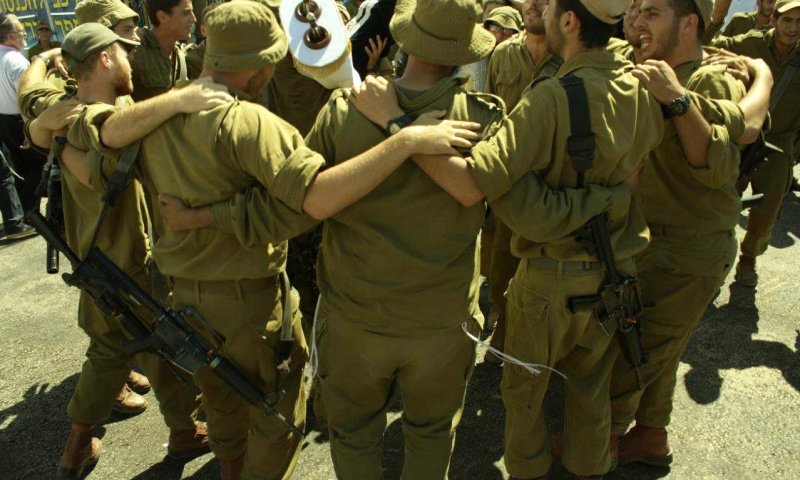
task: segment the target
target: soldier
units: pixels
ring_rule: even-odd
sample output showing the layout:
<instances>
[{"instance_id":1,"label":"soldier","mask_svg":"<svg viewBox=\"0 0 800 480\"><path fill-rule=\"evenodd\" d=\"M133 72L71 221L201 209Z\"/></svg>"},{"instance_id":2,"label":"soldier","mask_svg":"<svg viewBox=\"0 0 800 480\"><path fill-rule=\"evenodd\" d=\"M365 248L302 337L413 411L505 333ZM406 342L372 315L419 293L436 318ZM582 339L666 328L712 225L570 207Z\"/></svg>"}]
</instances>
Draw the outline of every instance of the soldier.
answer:
<instances>
[{"instance_id":1,"label":"soldier","mask_svg":"<svg viewBox=\"0 0 800 480\"><path fill-rule=\"evenodd\" d=\"M739 194L735 187L738 174L739 151L730 138L737 139L744 131L744 118L738 115L723 121L731 131L701 123L700 113L711 118L709 112L679 108L667 124L664 139L645 164L636 194L651 233L651 243L636 259L644 310L642 316L642 346L650 355L649 362L638 369L642 385L621 354L617 358L611 382L612 436L619 436L619 463L639 462L666 467L673 460L665 428L669 424L678 365L692 332L715 294L722 285L734 262L737 246L735 231L741 208ZM740 101L744 98L744 86L727 73L724 65L702 66L704 28L710 21L713 4L712 0L643 0L632 27L640 38L642 65L634 72L662 103L682 94L687 89L713 99ZM768 67L761 61L749 61L751 70L760 70L763 78L769 79ZM765 116L768 95L762 94L761 111ZM765 86L752 88L766 93L771 84L768 80ZM625 433L634 418L636 425ZM688 129L692 134L687 136L681 129Z\"/></svg>"},{"instance_id":2,"label":"soldier","mask_svg":"<svg viewBox=\"0 0 800 480\"><path fill-rule=\"evenodd\" d=\"M767 30L772 27L771 21L774 11L776 0L756 0L757 11L749 13L738 13L733 16L724 30L722 34L729 37L747 33L752 30Z\"/></svg>"},{"instance_id":3,"label":"soldier","mask_svg":"<svg viewBox=\"0 0 800 480\"><path fill-rule=\"evenodd\" d=\"M755 259L767 250L775 222L780 214L784 197L791 184L794 161L794 145L800 126L800 77L797 73L799 63L797 46L800 39L800 1L780 0L775 4L773 15L775 27L767 32L756 30L740 36L719 38L713 44L739 54L764 60L770 68L775 81L770 108L771 124L766 140L780 147L784 152L771 154L767 162L757 170L750 179L742 179L739 187L743 190L748 180L755 193L764 193L764 200L761 205L750 209L746 235L743 240L735 277L736 281L743 286L754 287L759 283Z\"/></svg>"},{"instance_id":4,"label":"soldier","mask_svg":"<svg viewBox=\"0 0 800 480\"><path fill-rule=\"evenodd\" d=\"M513 110L524 92L537 77L544 76L553 76L561 64L561 59L547 48L545 31L542 14L548 2L541 0L526 0L523 7L523 17L525 32L517 37L497 47L489 64L489 71L485 91L498 96L505 102L508 111ZM481 247L491 249L491 257L488 276L493 310L498 314L494 331L490 345L501 352L504 348L506 300L504 295L507 287L517 268L519 259L511 254L511 231L503 222L495 220L494 232L490 242ZM487 353L485 360L495 364L501 360L492 353Z\"/></svg>"},{"instance_id":5,"label":"soldier","mask_svg":"<svg viewBox=\"0 0 800 480\"><path fill-rule=\"evenodd\" d=\"M77 86L75 80L63 75L55 68L47 69L62 52L57 48L46 51L31 58L31 65L22 76L20 83L21 87L18 99L23 116L30 120L35 119L47 109L65 98L74 98ZM76 6L75 17L79 25L92 22L100 23L112 29L118 35L128 40L139 41L135 31L138 15L120 0L84 0ZM150 385L146 377L132 370L125 387L116 395L113 406L115 411L127 413L140 413L147 405L146 399L140 396L150 391ZM118 101L127 104L132 102L129 95L119 97Z\"/></svg>"},{"instance_id":6,"label":"soldier","mask_svg":"<svg viewBox=\"0 0 800 480\"><path fill-rule=\"evenodd\" d=\"M154 253L164 272L173 279L173 308L194 304L215 331L226 339L222 352L265 392L286 392L276 409L302 429L305 416L302 370L307 351L294 300L286 299L289 290L278 284L285 260L285 238L308 229L317 219L333 215L374 188L413 153L452 153L452 145L468 147L473 133L458 122L426 127L411 127L340 166L320 171L325 160L306 147L295 129L258 105L243 100L256 96L269 80L275 64L286 55L286 40L273 14L261 3L235 0L215 8L206 17L208 41L203 73L226 84L241 99L203 113L172 118L143 140L136 175L144 180L149 191L177 195L190 204L209 204L259 182L281 206L282 233L274 244L243 247L230 235L206 229L189 232L162 231ZM197 374L207 412L211 446L220 461L222 478L289 478L297 459L300 443L283 424L250 406L208 370ZM108 105L91 105L70 130L70 140L91 142L93 149L104 152L132 141L125 112ZM284 308L292 309L293 348L287 364L281 364L277 350ZM116 162L95 160L74 167L89 169L82 173L95 187L103 184L103 176ZM163 221L157 211L156 224ZM182 148L173 148L177 140Z\"/></svg>"},{"instance_id":7,"label":"soldier","mask_svg":"<svg viewBox=\"0 0 800 480\"><path fill-rule=\"evenodd\" d=\"M126 337L118 320L103 312L84 291L80 293L79 324L91 339L84 365L68 409L72 422L71 432L59 464L59 478L80 478L84 470L99 459L101 441L92 436L94 426L107 417L112 409L113 396L127 380L134 359L120 347ZM95 226L103 208L102 194L84 186L81 178L64 169L62 184L66 241L82 259L94 245L102 250L143 288L148 291L149 250L141 219L145 216L142 188L137 182L123 192L115 207L110 210L94 241ZM128 95L131 89L130 70L123 47L137 46L136 42L120 37L99 23L87 23L74 28L65 39L63 51L70 66L70 73L77 81L75 91L64 96L68 99L79 99L87 104L94 102L114 102L118 96ZM137 354L137 360L151 378L165 422L170 429L168 456L186 460L209 451L205 423L195 421L197 406L197 390L191 382L181 383L160 359L149 353ZM205 109L231 97L221 93L207 93L201 87L193 87L138 104L127 110L130 129L144 134L172 115ZM50 147L50 135L40 135L39 131L59 130L83 108L77 100L53 107L31 123L31 133L37 144ZM79 149L87 150L90 142L72 137L72 144ZM74 109L64 113L63 107ZM54 127L51 118L59 124Z\"/></svg>"},{"instance_id":8,"label":"soldier","mask_svg":"<svg viewBox=\"0 0 800 480\"><path fill-rule=\"evenodd\" d=\"M38 39L37 43L32 46L28 49L28 58L31 59L36 55L43 53L43 52L60 46L60 42L51 40L53 33L49 23L46 21L40 21L37 25L35 32Z\"/></svg>"},{"instance_id":9,"label":"soldier","mask_svg":"<svg viewBox=\"0 0 800 480\"><path fill-rule=\"evenodd\" d=\"M191 0L147 0L146 7L152 28L140 29L141 46L136 49L131 59L131 66L133 70L134 91L133 96L134 100L146 99L165 92L173 87L176 81L189 79L189 74L185 57L185 46L178 42L186 42L192 33L196 19Z\"/></svg>"}]
</instances>

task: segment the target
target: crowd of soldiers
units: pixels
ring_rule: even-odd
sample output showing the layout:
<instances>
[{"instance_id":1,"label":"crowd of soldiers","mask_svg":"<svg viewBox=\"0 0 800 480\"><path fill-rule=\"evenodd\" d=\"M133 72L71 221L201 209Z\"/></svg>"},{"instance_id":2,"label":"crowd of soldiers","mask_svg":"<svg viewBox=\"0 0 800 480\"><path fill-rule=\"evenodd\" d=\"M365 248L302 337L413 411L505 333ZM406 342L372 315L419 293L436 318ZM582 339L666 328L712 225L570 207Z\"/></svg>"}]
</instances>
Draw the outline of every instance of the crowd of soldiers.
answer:
<instances>
[{"instance_id":1,"label":"crowd of soldiers","mask_svg":"<svg viewBox=\"0 0 800 480\"><path fill-rule=\"evenodd\" d=\"M222 341L218 351L264 392L282 392L275 409L302 431L306 417L305 365L310 356L314 413L327 422L333 466L339 479L380 479L386 414L396 390L402 395L405 454L402 479L445 479L482 329L491 331L478 305L482 273L489 281L495 321L488 362L503 363L502 396L506 412L504 464L512 479L546 478L555 458L576 478L600 478L620 464L668 465L674 460L668 436L678 365L693 330L736 264L735 280L748 288L757 285L756 258L764 254L791 180L800 122L800 0L759 0L756 14L739 17L720 35L730 0L369 0L337 6L343 20L363 21L382 1L393 4L389 37L377 36L365 49L370 76L354 88L330 90L298 72L278 16L279 0L237 0L205 7L200 19L190 0L146 0L148 28L137 28L140 15L119 0L82 0L76 7L77 25L59 47L35 54L19 86L19 102L31 143L50 152L62 169L63 236L81 258L96 245L139 285L176 310L192 305ZM58 467L60 478L80 478L99 458L101 446L93 431L110 413L126 384L147 390L146 378L130 379L135 361L148 378L169 431L168 456L185 460L213 451L223 479L290 478L300 454L300 439L283 423L247 402L209 368L200 369L192 382L180 383L163 360L148 352L132 356L119 347L128 334L83 291L77 319L91 342L68 412L73 424ZM549 436L541 407L551 374L565 376L565 426L563 435ZM761 137L779 148L754 170L740 175L741 150ZM746 236L739 248L735 232L747 186L764 201L750 210ZM103 194L126 163L132 175L113 208L104 211ZM644 362L617 340L630 326ZM606 230L587 249L585 224ZM202 43L188 43L196 21ZM291 288L285 280L288 253Z\"/></svg>"}]
</instances>

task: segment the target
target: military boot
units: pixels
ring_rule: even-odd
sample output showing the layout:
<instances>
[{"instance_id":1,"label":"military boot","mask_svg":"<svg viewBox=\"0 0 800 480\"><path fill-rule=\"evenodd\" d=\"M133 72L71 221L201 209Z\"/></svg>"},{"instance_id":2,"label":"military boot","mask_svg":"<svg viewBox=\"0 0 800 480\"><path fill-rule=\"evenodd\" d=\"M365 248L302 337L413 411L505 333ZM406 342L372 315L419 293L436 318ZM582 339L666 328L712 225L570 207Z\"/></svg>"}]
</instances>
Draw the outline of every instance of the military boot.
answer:
<instances>
[{"instance_id":1,"label":"military boot","mask_svg":"<svg viewBox=\"0 0 800 480\"><path fill-rule=\"evenodd\" d=\"M87 469L96 464L99 459L102 444L99 439L92 436L94 425L81 423L73 421L69 436L59 463L57 473L59 479L78 479L82 478Z\"/></svg>"},{"instance_id":2,"label":"military boot","mask_svg":"<svg viewBox=\"0 0 800 480\"><path fill-rule=\"evenodd\" d=\"M128 379L126 383L129 388L134 392L138 394L143 395L147 393L151 390L151 386L147 377L132 370L129 375Z\"/></svg>"},{"instance_id":3,"label":"military boot","mask_svg":"<svg viewBox=\"0 0 800 480\"><path fill-rule=\"evenodd\" d=\"M500 314L497 319L490 343L490 346L502 352L504 351L504 346L506 327L506 323L504 315ZM503 360L488 350L483 361L493 364L498 365L503 364Z\"/></svg>"},{"instance_id":4,"label":"military boot","mask_svg":"<svg viewBox=\"0 0 800 480\"><path fill-rule=\"evenodd\" d=\"M183 430L170 429L168 448L168 457L175 460L188 461L210 452L210 447L208 441L207 423L198 421L196 425L195 429Z\"/></svg>"},{"instance_id":5,"label":"military boot","mask_svg":"<svg viewBox=\"0 0 800 480\"><path fill-rule=\"evenodd\" d=\"M220 473L220 480L240 480L246 451L233 458L227 460L219 459Z\"/></svg>"},{"instance_id":6,"label":"military boot","mask_svg":"<svg viewBox=\"0 0 800 480\"><path fill-rule=\"evenodd\" d=\"M136 415L145 411L147 407L147 400L140 395L134 392L125 384L112 405L112 410L119 413L130 415Z\"/></svg>"},{"instance_id":7,"label":"military boot","mask_svg":"<svg viewBox=\"0 0 800 480\"><path fill-rule=\"evenodd\" d=\"M755 257L747 256L743 254L739 256L739 260L736 268L735 279L738 284L747 287L755 287L758 283L758 275L756 269L756 261Z\"/></svg>"},{"instance_id":8,"label":"military boot","mask_svg":"<svg viewBox=\"0 0 800 480\"><path fill-rule=\"evenodd\" d=\"M668 439L668 434L665 428L652 428L637 424L624 435L619 438L618 454L619 464L638 463L642 463L654 466L667 466L671 464L673 458Z\"/></svg>"}]
</instances>

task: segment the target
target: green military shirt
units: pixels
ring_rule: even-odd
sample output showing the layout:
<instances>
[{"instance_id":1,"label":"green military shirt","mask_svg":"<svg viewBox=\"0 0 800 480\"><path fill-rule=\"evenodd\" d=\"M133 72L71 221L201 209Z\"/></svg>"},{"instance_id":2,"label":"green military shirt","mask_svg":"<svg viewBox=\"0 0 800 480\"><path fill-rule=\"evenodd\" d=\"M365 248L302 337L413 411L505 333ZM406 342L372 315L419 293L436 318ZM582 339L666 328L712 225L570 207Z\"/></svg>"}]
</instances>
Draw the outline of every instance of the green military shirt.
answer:
<instances>
[{"instance_id":1,"label":"green military shirt","mask_svg":"<svg viewBox=\"0 0 800 480\"><path fill-rule=\"evenodd\" d=\"M185 59L186 57L186 61L188 74L188 78L193 79L199 77L203 69L203 64L206 47L206 42L205 40L200 43L187 45Z\"/></svg>"},{"instance_id":2,"label":"green military shirt","mask_svg":"<svg viewBox=\"0 0 800 480\"><path fill-rule=\"evenodd\" d=\"M135 168L135 175L142 180L155 205L158 192L178 197L190 206L200 206L227 199L251 186L263 185L269 193L295 211L293 223L299 234L317 222L303 213L302 205L306 189L325 162L319 155L308 149L295 129L259 105L244 101L248 96L240 92L231 91L240 99L204 112L174 116L142 140L140 156ZM256 279L275 275L283 270L286 256L286 242L243 248L235 236L217 229L200 229L182 232L176 232L166 229L157 211L154 216L159 237L155 245L154 256L159 268L165 275L202 281ZM70 132L71 137L88 144L95 150L116 156L119 152L107 150L99 140L99 129L105 117L116 109L104 104L84 113ZM89 162L92 184L101 187L117 162L107 157L102 160L93 157Z\"/></svg>"},{"instance_id":3,"label":"green military shirt","mask_svg":"<svg viewBox=\"0 0 800 480\"><path fill-rule=\"evenodd\" d=\"M41 41L37 41L37 43L32 46L28 49L28 59L32 58L36 55L43 53L45 50L41 44ZM51 45L50 49L60 47L61 43L57 41L50 41Z\"/></svg>"},{"instance_id":4,"label":"green military shirt","mask_svg":"<svg viewBox=\"0 0 800 480\"><path fill-rule=\"evenodd\" d=\"M713 112L703 111L705 117L712 119L712 139L708 155L708 167L696 169L689 164L672 120L667 122L663 141L650 155L645 165L636 197L640 202L649 226L678 227L701 235L729 231L734 228L740 216L741 204L735 185L738 176L739 150L731 140L729 129L715 123L729 122L731 134L738 136L744 129L744 119L737 107L733 108L730 117L721 120L716 118ZM674 69L679 80L686 88L707 98L729 100L737 102L745 95L743 84L725 73L725 68L718 66L701 66L700 61L684 63Z\"/></svg>"},{"instance_id":5,"label":"green military shirt","mask_svg":"<svg viewBox=\"0 0 800 480\"><path fill-rule=\"evenodd\" d=\"M319 111L326 103L330 97L331 91L312 79L303 75L296 70L291 55L287 56L276 64L273 77L267 87L267 105L270 110L299 130L302 135L306 135L313 125Z\"/></svg>"},{"instance_id":6,"label":"green military shirt","mask_svg":"<svg viewBox=\"0 0 800 480\"><path fill-rule=\"evenodd\" d=\"M748 13L738 13L733 16L728 24L723 31L722 35L729 37L745 34L757 28L757 12L752 12ZM765 28L766 29L770 28L768 24Z\"/></svg>"},{"instance_id":7,"label":"green military shirt","mask_svg":"<svg viewBox=\"0 0 800 480\"><path fill-rule=\"evenodd\" d=\"M618 38L612 37L609 42L607 48L608 51L619 55L631 63L635 63L634 50L630 43L624 40Z\"/></svg>"},{"instance_id":8,"label":"green military shirt","mask_svg":"<svg viewBox=\"0 0 800 480\"><path fill-rule=\"evenodd\" d=\"M561 237L545 236L542 232L564 223L566 216L551 214L540 218L532 225L519 221L526 213L521 197L515 190L526 188L528 175L540 176L550 188L559 189L577 186L577 174L567 159L567 140L570 135L570 120L566 92L556 79L545 79L528 90L493 138L477 145L468 160L474 177L484 192L496 215L515 232L512 238L512 253L520 258L547 257L559 260L590 261L589 253L566 230ZM611 52L586 52L576 55L561 66L558 77L573 74L584 80L590 105L591 125L596 141L594 166L586 174L586 184L619 185L633 174L646 154L658 145L663 137L664 123L660 106L626 70L631 64ZM637 204L632 203L622 215L613 215L609 223L614 249L619 259L625 259L643 250L648 243L648 229ZM609 194L602 201L577 205L566 215L584 222L608 209L610 198Z\"/></svg>"},{"instance_id":9,"label":"green military shirt","mask_svg":"<svg viewBox=\"0 0 800 480\"><path fill-rule=\"evenodd\" d=\"M407 161L370 193L325 222L318 273L321 294L326 307L377 332L395 334L453 327L472 318L482 319L478 305L478 234L485 216L484 204L464 208L411 161ZM338 89L323 110L307 138L309 147L320 152L329 165L338 164L367 150L385 139L385 133L352 107ZM503 118L501 103L493 97L465 92L458 77L451 76L441 80L432 88L423 92L413 91L395 86L400 106L413 115L439 109L448 110L450 119L480 122L487 130Z\"/></svg>"},{"instance_id":10,"label":"green military shirt","mask_svg":"<svg viewBox=\"0 0 800 480\"><path fill-rule=\"evenodd\" d=\"M553 76L561 64L561 59L556 55L548 54L536 64L533 63L525 42L525 35L521 34L498 45L489 64L489 71L485 91L498 96L504 100L509 111L514 108L525 90L529 88L532 82L541 75Z\"/></svg>"},{"instance_id":11,"label":"green military shirt","mask_svg":"<svg viewBox=\"0 0 800 480\"><path fill-rule=\"evenodd\" d=\"M727 49L738 54L763 59L772 71L774 80L773 93L779 84L787 67L791 56L797 54L797 45L787 58L779 61L774 45L774 29L767 31L751 31L743 35L719 38L714 42L715 46ZM767 136L767 140L781 147L787 155L792 155L794 139L796 134L800 129L800 74L796 73L774 109L770 111L771 126Z\"/></svg>"},{"instance_id":12,"label":"green military shirt","mask_svg":"<svg viewBox=\"0 0 800 480\"><path fill-rule=\"evenodd\" d=\"M162 49L160 43L150 28L138 29L141 45L135 48L129 59L131 65L134 90L132 96L134 100L139 101L159 95L171 89L177 81L190 78L185 57L185 46L175 43L172 61Z\"/></svg>"}]
</instances>

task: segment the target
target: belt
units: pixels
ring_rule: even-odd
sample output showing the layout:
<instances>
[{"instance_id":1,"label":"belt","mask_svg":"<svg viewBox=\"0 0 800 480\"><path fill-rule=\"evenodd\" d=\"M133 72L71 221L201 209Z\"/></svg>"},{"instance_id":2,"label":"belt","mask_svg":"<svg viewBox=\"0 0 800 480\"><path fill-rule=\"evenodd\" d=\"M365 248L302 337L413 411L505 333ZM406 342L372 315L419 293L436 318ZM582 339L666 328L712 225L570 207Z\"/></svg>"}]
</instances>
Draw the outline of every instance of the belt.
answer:
<instances>
[{"instance_id":1,"label":"belt","mask_svg":"<svg viewBox=\"0 0 800 480\"><path fill-rule=\"evenodd\" d=\"M585 261L563 260L558 260L547 257L536 257L525 259L529 265L537 269L558 271L560 269L566 272L582 272L596 270L600 270L602 267L601 263L597 261Z\"/></svg>"},{"instance_id":2,"label":"belt","mask_svg":"<svg viewBox=\"0 0 800 480\"><path fill-rule=\"evenodd\" d=\"M203 281L172 277L173 289L190 290L194 291L196 287L199 287L201 293L206 293L222 295L235 295L239 292L246 293L250 293L263 290L273 286L277 283L277 276L273 276L256 279L222 280Z\"/></svg>"},{"instance_id":3,"label":"belt","mask_svg":"<svg viewBox=\"0 0 800 480\"><path fill-rule=\"evenodd\" d=\"M648 226L651 234L659 236L672 236L695 237L726 234L730 232L730 230L722 230L710 232L702 232L692 228L670 226L653 224Z\"/></svg>"}]
</instances>

